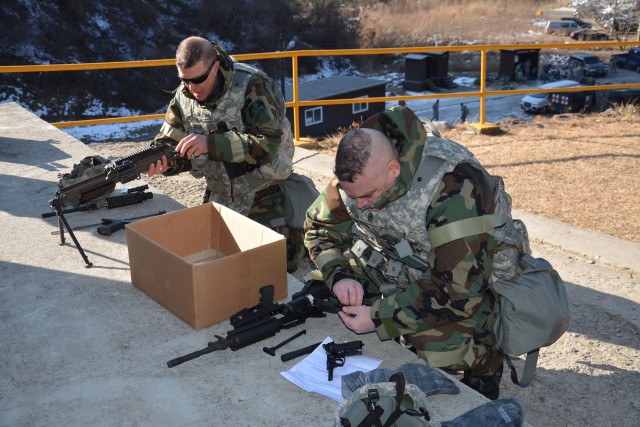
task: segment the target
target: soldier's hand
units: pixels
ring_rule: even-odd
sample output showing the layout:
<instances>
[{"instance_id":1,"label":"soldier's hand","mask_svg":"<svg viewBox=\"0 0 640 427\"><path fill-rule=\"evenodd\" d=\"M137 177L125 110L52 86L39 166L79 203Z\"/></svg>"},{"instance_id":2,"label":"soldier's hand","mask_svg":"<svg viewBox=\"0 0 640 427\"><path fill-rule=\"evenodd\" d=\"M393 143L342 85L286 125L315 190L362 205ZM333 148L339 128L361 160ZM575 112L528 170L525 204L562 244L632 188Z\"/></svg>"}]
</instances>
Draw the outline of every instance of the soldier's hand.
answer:
<instances>
[{"instance_id":1,"label":"soldier's hand","mask_svg":"<svg viewBox=\"0 0 640 427\"><path fill-rule=\"evenodd\" d=\"M348 278L340 280L333 285L333 292L341 303L347 306L358 306L362 305L364 290L362 284L356 280Z\"/></svg>"},{"instance_id":2,"label":"soldier's hand","mask_svg":"<svg viewBox=\"0 0 640 427\"><path fill-rule=\"evenodd\" d=\"M160 174L167 171L169 168L166 156L164 155L163 155L161 160L159 160L155 163L150 164L150 166L147 172L146 173L149 177Z\"/></svg>"},{"instance_id":3,"label":"soldier's hand","mask_svg":"<svg viewBox=\"0 0 640 427\"><path fill-rule=\"evenodd\" d=\"M367 333L375 331L375 325L370 316L370 306L361 305L359 306L344 306L338 314L347 328L357 333Z\"/></svg>"},{"instance_id":4,"label":"soldier's hand","mask_svg":"<svg viewBox=\"0 0 640 427\"><path fill-rule=\"evenodd\" d=\"M208 153L208 149L207 138L205 135L194 134L190 134L181 140L176 147L176 151L183 157L185 157L190 160L192 157L199 156L203 154Z\"/></svg>"}]
</instances>

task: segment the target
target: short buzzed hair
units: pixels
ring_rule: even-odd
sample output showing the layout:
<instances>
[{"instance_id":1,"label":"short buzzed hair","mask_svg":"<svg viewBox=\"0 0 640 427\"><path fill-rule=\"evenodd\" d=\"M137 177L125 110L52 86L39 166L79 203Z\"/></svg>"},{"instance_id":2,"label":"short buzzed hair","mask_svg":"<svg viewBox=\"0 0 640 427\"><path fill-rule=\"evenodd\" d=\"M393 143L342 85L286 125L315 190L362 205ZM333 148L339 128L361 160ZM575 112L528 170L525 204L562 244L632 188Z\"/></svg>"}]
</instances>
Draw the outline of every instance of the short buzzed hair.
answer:
<instances>
[{"instance_id":1,"label":"short buzzed hair","mask_svg":"<svg viewBox=\"0 0 640 427\"><path fill-rule=\"evenodd\" d=\"M368 162L371 154L372 146L372 138L368 133L361 129L357 129L348 132L344 135L339 143L336 154L335 161L334 173L340 181L349 182L354 182L354 178L362 173Z\"/></svg>"},{"instance_id":2,"label":"short buzzed hair","mask_svg":"<svg viewBox=\"0 0 640 427\"><path fill-rule=\"evenodd\" d=\"M207 63L212 63L216 59L217 53L213 43L203 38L195 36L191 36L183 40L178 46L176 53L176 65L182 68L190 68L197 64L200 60L204 60Z\"/></svg>"}]
</instances>

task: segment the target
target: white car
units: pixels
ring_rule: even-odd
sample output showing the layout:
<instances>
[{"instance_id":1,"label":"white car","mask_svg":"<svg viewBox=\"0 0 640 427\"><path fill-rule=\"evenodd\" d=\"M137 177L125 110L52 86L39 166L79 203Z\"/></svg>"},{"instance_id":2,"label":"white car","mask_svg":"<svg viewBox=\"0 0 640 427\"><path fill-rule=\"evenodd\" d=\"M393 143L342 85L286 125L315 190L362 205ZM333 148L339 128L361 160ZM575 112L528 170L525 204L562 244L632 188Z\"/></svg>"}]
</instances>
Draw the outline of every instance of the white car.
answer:
<instances>
[{"instance_id":1,"label":"white car","mask_svg":"<svg viewBox=\"0 0 640 427\"><path fill-rule=\"evenodd\" d=\"M528 113L538 113L545 114L548 110L548 93L541 92L543 93L535 93L524 96L521 101L521 108ZM552 89L575 86L580 86L578 82L571 80L560 80L539 86L539 89Z\"/></svg>"}]
</instances>

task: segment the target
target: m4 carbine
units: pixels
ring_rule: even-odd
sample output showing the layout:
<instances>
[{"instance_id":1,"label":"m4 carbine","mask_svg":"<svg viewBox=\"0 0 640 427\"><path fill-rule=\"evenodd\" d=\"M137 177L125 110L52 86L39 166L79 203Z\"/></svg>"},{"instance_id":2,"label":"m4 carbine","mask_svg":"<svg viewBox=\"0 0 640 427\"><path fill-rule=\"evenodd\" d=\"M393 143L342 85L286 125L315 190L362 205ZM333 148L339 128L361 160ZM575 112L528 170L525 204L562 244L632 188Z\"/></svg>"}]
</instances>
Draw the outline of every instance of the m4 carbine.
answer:
<instances>
[{"instance_id":1,"label":"m4 carbine","mask_svg":"<svg viewBox=\"0 0 640 427\"><path fill-rule=\"evenodd\" d=\"M240 326L228 332L225 338L216 335L217 341L209 343L205 348L171 360L167 362L167 366L171 368L185 362L215 351L230 349L235 351L273 336L283 329L288 329L303 323L310 317L325 317L320 298L324 296L306 294L293 298L291 302L285 304L273 303L273 285L268 285L260 289L262 304L272 310L270 315L264 316L257 306L252 309L258 309L259 314L242 322ZM276 315L283 315L277 318Z\"/></svg>"},{"instance_id":2,"label":"m4 carbine","mask_svg":"<svg viewBox=\"0 0 640 427\"><path fill-rule=\"evenodd\" d=\"M142 173L146 172L151 164L156 162L166 156L168 162L173 162L175 166L171 170L172 174L180 172L184 167L187 161L176 152L174 146L165 142L153 141L149 147L116 160L111 164L106 165L103 173L72 184L57 191L54 198L49 201L50 205L55 211L59 221L61 244L65 243L64 231L65 227L81 255L87 267L91 267L92 265L78 241L63 213L63 207L70 204L74 206L89 202L113 191L117 183L125 184L139 178Z\"/></svg>"}]
</instances>

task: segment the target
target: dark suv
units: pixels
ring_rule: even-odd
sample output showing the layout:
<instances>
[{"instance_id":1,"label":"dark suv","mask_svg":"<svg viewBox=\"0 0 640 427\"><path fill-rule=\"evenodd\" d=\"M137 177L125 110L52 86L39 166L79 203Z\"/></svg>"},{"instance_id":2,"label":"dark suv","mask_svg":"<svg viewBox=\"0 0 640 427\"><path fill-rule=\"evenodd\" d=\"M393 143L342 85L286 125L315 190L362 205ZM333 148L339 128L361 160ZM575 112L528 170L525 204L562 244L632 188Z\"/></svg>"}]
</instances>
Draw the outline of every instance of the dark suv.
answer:
<instances>
[{"instance_id":1,"label":"dark suv","mask_svg":"<svg viewBox=\"0 0 640 427\"><path fill-rule=\"evenodd\" d=\"M579 27L584 28L588 28L588 29L592 28L592 24L575 17L562 17L561 20L572 21L576 23Z\"/></svg>"},{"instance_id":2,"label":"dark suv","mask_svg":"<svg viewBox=\"0 0 640 427\"><path fill-rule=\"evenodd\" d=\"M597 56L590 54L581 53L577 53L570 56L569 61L569 65L571 65L583 68L586 76L595 77L602 77L607 76L608 68Z\"/></svg>"}]
</instances>

